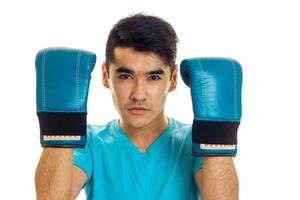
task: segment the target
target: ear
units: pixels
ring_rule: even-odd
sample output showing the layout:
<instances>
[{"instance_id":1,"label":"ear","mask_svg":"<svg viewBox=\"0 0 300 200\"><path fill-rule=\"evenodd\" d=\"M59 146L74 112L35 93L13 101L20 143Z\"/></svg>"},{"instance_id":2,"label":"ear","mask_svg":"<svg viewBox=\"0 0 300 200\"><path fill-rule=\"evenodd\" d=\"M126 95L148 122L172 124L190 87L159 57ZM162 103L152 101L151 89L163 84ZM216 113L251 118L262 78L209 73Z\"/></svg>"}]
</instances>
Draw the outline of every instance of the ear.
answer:
<instances>
[{"instance_id":1,"label":"ear","mask_svg":"<svg viewBox=\"0 0 300 200\"><path fill-rule=\"evenodd\" d=\"M107 70L106 64L104 61L102 64L102 82L104 87L106 88L110 88L109 83L109 72Z\"/></svg>"},{"instance_id":2,"label":"ear","mask_svg":"<svg viewBox=\"0 0 300 200\"><path fill-rule=\"evenodd\" d=\"M175 68L171 76L171 84L169 89L169 93L170 92L176 89L177 85L177 76L178 70L178 66L176 63Z\"/></svg>"}]
</instances>

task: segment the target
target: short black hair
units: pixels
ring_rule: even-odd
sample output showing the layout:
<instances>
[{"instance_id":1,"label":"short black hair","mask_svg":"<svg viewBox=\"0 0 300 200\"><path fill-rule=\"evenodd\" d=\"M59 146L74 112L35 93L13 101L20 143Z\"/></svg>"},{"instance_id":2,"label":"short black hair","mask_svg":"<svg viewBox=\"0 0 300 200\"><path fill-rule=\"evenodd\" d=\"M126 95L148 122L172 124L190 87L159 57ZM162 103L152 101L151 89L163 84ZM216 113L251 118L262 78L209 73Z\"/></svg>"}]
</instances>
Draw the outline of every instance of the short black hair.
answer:
<instances>
[{"instance_id":1,"label":"short black hair","mask_svg":"<svg viewBox=\"0 0 300 200\"><path fill-rule=\"evenodd\" d=\"M130 15L127 17L122 19L115 24L109 34L106 46L106 61L107 70L109 70L109 64L114 63L115 60L114 55L114 49L117 47L130 47L137 51L144 52L149 52L154 53L160 57L164 62L166 64L171 67L171 73L174 71L175 67L177 48L178 39L175 31L171 25L163 19L156 16L151 15L147 15L143 13L137 13L139 14Z\"/></svg>"}]
</instances>

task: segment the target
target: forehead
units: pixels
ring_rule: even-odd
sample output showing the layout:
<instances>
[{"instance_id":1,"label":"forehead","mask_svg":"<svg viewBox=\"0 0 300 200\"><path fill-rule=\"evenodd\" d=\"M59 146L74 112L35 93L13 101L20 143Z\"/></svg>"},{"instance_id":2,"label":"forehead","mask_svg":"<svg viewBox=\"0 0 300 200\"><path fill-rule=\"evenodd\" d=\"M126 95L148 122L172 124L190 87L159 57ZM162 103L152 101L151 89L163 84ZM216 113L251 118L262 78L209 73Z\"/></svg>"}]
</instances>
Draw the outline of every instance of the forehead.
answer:
<instances>
[{"instance_id":1,"label":"forehead","mask_svg":"<svg viewBox=\"0 0 300 200\"><path fill-rule=\"evenodd\" d=\"M165 71L165 72L170 71L170 67L166 65L160 57L154 53L150 52L141 52L137 51L132 48L126 48L118 47L114 49L114 54L115 62L111 65L117 67L122 66L128 68L133 71L138 72L145 72L153 70L161 69Z\"/></svg>"}]
</instances>

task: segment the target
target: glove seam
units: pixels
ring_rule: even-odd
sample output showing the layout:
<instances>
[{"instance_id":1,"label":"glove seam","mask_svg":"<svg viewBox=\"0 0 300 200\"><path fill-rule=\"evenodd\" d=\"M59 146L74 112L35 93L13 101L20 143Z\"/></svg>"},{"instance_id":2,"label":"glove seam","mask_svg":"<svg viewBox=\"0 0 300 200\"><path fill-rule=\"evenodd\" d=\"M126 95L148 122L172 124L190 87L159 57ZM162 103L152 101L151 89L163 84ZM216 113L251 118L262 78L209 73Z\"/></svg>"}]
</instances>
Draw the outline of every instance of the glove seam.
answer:
<instances>
[{"instance_id":1,"label":"glove seam","mask_svg":"<svg viewBox=\"0 0 300 200\"><path fill-rule=\"evenodd\" d=\"M79 51L77 54L76 72L76 95L75 99L77 110L81 109L79 107L79 90L80 86L79 77L79 70L80 62L81 54Z\"/></svg>"},{"instance_id":2,"label":"glove seam","mask_svg":"<svg viewBox=\"0 0 300 200\"><path fill-rule=\"evenodd\" d=\"M234 98L233 97L234 102L234 118L237 119L237 104L236 100L237 96L236 98L237 83L236 85L237 79L236 81L237 76L236 73L237 75L236 70L236 64L230 60L230 61L233 65L232 64L233 70L233 77L234 75L233 80L233 87L234 85L233 90L234 94L233 92Z\"/></svg>"},{"instance_id":3,"label":"glove seam","mask_svg":"<svg viewBox=\"0 0 300 200\"><path fill-rule=\"evenodd\" d=\"M46 104L46 91L45 76L45 68L46 62L45 64L46 50L43 54L42 61L42 109L45 110Z\"/></svg>"},{"instance_id":4,"label":"glove seam","mask_svg":"<svg viewBox=\"0 0 300 200\"><path fill-rule=\"evenodd\" d=\"M202 108L204 116L208 117L207 116L207 112L205 108L207 107L206 102L207 101L204 101L201 97L201 101L203 102L202 106L203 104ZM204 95L203 91L204 92L203 86L202 79L200 79L201 92L202 96ZM203 66L201 61L200 60L199 66L200 70L200 74L202 74L204 70L203 71Z\"/></svg>"}]
</instances>

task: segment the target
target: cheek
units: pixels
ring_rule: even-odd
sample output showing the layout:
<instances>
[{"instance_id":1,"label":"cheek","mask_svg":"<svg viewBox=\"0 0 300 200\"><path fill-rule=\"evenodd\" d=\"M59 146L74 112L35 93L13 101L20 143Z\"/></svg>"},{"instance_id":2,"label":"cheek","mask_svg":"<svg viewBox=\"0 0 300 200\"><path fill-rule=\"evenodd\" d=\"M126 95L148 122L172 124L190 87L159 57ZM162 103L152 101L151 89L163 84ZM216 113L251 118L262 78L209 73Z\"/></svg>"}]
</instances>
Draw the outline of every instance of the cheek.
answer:
<instances>
[{"instance_id":1,"label":"cheek","mask_svg":"<svg viewBox=\"0 0 300 200\"><path fill-rule=\"evenodd\" d=\"M116 104L117 103L119 106L122 103L126 103L125 99L129 98L128 97L128 95L130 88L130 86L126 84L122 84L115 83L111 84L114 87L111 87L113 98Z\"/></svg>"},{"instance_id":2,"label":"cheek","mask_svg":"<svg viewBox=\"0 0 300 200\"><path fill-rule=\"evenodd\" d=\"M165 83L152 86L149 87L148 91L150 95L154 101L164 101L168 93L170 84L165 82Z\"/></svg>"},{"instance_id":3,"label":"cheek","mask_svg":"<svg viewBox=\"0 0 300 200\"><path fill-rule=\"evenodd\" d=\"M160 87L153 87L148 90L152 97L158 99L158 98L163 96L165 92L164 93L164 88Z\"/></svg>"}]
</instances>

